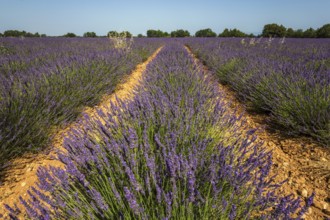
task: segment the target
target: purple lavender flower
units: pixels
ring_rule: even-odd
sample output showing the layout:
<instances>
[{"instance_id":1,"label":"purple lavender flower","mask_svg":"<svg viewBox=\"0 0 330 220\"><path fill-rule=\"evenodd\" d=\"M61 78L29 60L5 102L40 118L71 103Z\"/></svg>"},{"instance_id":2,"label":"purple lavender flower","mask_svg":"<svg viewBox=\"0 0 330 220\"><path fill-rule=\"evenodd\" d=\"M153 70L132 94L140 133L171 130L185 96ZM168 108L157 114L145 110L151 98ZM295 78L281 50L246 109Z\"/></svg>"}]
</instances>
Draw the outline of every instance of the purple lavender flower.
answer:
<instances>
[{"instance_id":1,"label":"purple lavender flower","mask_svg":"<svg viewBox=\"0 0 330 220\"><path fill-rule=\"evenodd\" d=\"M189 196L189 200L190 202L194 202L195 200L195 183L196 179L193 171L189 170L191 171L188 171L187 175L188 179L188 186Z\"/></svg>"},{"instance_id":2,"label":"purple lavender flower","mask_svg":"<svg viewBox=\"0 0 330 220\"><path fill-rule=\"evenodd\" d=\"M124 187L124 192L126 200L128 201L129 205L132 210L137 216L140 215L141 211L141 209L137 201L136 202L136 198L132 192L126 187Z\"/></svg>"},{"instance_id":3,"label":"purple lavender flower","mask_svg":"<svg viewBox=\"0 0 330 220\"><path fill-rule=\"evenodd\" d=\"M98 191L93 188L90 191L90 193L93 199L96 203L99 208L104 211L106 211L110 208L109 207L105 202L102 196Z\"/></svg>"}]
</instances>

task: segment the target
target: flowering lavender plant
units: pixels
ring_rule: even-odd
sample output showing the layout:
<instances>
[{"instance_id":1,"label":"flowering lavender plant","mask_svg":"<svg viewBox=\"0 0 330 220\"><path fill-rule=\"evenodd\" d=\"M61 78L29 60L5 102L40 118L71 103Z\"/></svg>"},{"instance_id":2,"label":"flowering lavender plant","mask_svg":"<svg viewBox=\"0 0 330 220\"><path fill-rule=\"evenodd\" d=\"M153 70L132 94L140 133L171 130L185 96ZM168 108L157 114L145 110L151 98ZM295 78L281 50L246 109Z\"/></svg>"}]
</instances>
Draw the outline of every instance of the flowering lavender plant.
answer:
<instances>
[{"instance_id":1,"label":"flowering lavender plant","mask_svg":"<svg viewBox=\"0 0 330 220\"><path fill-rule=\"evenodd\" d=\"M159 46L161 42L151 41L148 45L142 41L136 41L132 47L130 53L124 53L111 47L106 39L80 39L47 38L43 39L26 39L22 41L18 39L1 39L0 44L10 48L10 53L1 54L0 59L0 169L7 160L28 151L33 152L47 145L51 136L56 128L75 119L84 106L92 106L99 102L102 95L113 92L116 86L136 65L147 57Z\"/></svg>"},{"instance_id":2,"label":"flowering lavender plant","mask_svg":"<svg viewBox=\"0 0 330 220\"><path fill-rule=\"evenodd\" d=\"M30 201L22 201L27 215L34 219L172 219L248 219L252 218L269 219L292 219L294 214L301 216L306 210L300 207L300 200L290 196L278 197L275 193L276 186L269 174L271 163L271 153L266 151L256 142L252 131L244 136L236 130L237 118L226 113L226 106L221 100L222 95L214 86L209 76L205 76L194 63L192 58L181 44L172 43L166 46L148 67L142 85L136 89L137 93L134 100L126 101L119 100L117 105L110 103L108 111L98 111L98 119L86 117L81 123L82 129L73 129L65 140L66 154L59 152L59 158L65 165L65 169L48 167L38 169L38 189L32 188Z\"/></svg>"},{"instance_id":3,"label":"flowering lavender plant","mask_svg":"<svg viewBox=\"0 0 330 220\"><path fill-rule=\"evenodd\" d=\"M190 39L188 43L190 46L208 66L212 68L219 78L220 82L230 85L237 93L239 98L248 104L253 110L270 114L272 123L285 129L289 134L293 135L302 134L311 136L328 146L330 142L330 70L329 60L330 56L329 39L323 39L279 39L277 43L277 39L266 40L268 39L260 40L256 45L241 45L239 39L220 39L204 41L200 39Z\"/></svg>"}]
</instances>

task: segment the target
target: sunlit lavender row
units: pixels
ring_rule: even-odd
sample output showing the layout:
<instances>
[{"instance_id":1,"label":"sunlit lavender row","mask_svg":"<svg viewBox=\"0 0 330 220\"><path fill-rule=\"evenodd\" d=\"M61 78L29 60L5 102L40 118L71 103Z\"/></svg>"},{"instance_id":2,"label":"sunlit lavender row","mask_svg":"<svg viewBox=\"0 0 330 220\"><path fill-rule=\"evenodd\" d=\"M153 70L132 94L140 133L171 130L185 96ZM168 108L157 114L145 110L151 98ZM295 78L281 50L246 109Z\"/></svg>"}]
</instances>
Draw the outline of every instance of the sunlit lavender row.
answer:
<instances>
[{"instance_id":1,"label":"sunlit lavender row","mask_svg":"<svg viewBox=\"0 0 330 220\"><path fill-rule=\"evenodd\" d=\"M271 116L271 123L281 127L283 131L291 135L301 134L313 137L326 145L330 146L330 39L246 39L236 38L230 39L220 38L218 39L189 39L188 44L197 55L201 59L215 72L222 83L227 84L237 93L240 99L246 102L249 107L256 111L265 113Z\"/></svg>"},{"instance_id":2,"label":"sunlit lavender row","mask_svg":"<svg viewBox=\"0 0 330 220\"><path fill-rule=\"evenodd\" d=\"M161 41L149 40L147 44L143 39L136 40L128 50L116 49L110 39L74 39L56 38L34 39L13 39L0 39L1 50L0 55L0 170L7 160L29 151L35 151L45 147L51 135L63 124L73 121L84 106L92 106L99 102L102 95L113 92L117 84L125 78L135 67L139 63L145 60L160 46Z\"/></svg>"},{"instance_id":3,"label":"sunlit lavender row","mask_svg":"<svg viewBox=\"0 0 330 220\"><path fill-rule=\"evenodd\" d=\"M119 101L118 106L110 102L107 112L98 112L99 119L85 117L81 122L82 130L71 130L64 144L68 154L60 153L58 158L65 163L65 169L44 167L38 170L39 184L29 192L31 197L29 201L21 200L25 210L7 207L13 219L21 211L33 219L256 219L299 219L311 204L312 197L308 198L306 207L300 200L284 195L279 197L274 193L279 184L275 184L269 174L272 163L271 153L255 142L252 131L243 134L238 131L240 119L228 114L220 92L213 78L204 74L194 63L193 59L181 43L168 43L148 66L140 85L136 89L136 96L130 101Z\"/></svg>"}]
</instances>

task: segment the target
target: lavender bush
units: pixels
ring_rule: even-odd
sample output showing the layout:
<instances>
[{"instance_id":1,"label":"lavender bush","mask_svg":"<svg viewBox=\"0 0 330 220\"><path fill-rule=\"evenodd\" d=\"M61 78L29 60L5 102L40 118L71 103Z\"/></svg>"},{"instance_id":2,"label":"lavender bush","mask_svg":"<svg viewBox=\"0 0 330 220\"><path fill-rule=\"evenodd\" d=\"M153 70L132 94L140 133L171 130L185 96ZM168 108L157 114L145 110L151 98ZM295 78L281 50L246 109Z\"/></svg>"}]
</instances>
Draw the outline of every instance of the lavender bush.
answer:
<instances>
[{"instance_id":1,"label":"lavender bush","mask_svg":"<svg viewBox=\"0 0 330 220\"><path fill-rule=\"evenodd\" d=\"M54 132L54 128L74 120L83 107L95 105L100 100L101 96L107 93L112 93L118 83L140 62L148 57L162 42L152 41L148 44L140 40L136 41L130 52L120 51L112 47L108 39L80 39L46 38L44 39L1 39L0 45L8 49L0 55L0 159L0 169L7 160L28 151L33 152L47 145L50 135Z\"/></svg>"},{"instance_id":2,"label":"lavender bush","mask_svg":"<svg viewBox=\"0 0 330 220\"><path fill-rule=\"evenodd\" d=\"M220 81L225 84L229 84L237 93L240 99L244 101L254 110L269 113L273 122L285 128L290 135L303 134L313 137L326 145L330 145L330 55L329 40L325 39L298 39L274 40L260 39L251 43L242 44L240 39L220 39L210 40L194 39L187 42L198 56L218 75Z\"/></svg>"},{"instance_id":3,"label":"lavender bush","mask_svg":"<svg viewBox=\"0 0 330 220\"><path fill-rule=\"evenodd\" d=\"M252 130L245 137L236 130L236 118L227 114L225 105L221 100L222 94L216 89L210 78L205 76L194 64L192 59L182 45L175 43L169 43L148 67L141 86L137 88L137 96L131 101L119 101L118 105L110 104L108 113L98 111L98 119L85 117L81 122L82 130L72 130L65 140L65 147L68 153L59 153L60 160L66 164L65 169L51 167L38 169L39 184L37 188L31 188L29 201L21 200L27 216L33 219L206 219L288 219L299 218L311 204L312 196L307 202L306 207L301 208L301 201L290 196L279 197L274 194L277 187L269 176L271 164L271 154L255 143ZM13 219L20 210L7 207Z\"/></svg>"}]
</instances>

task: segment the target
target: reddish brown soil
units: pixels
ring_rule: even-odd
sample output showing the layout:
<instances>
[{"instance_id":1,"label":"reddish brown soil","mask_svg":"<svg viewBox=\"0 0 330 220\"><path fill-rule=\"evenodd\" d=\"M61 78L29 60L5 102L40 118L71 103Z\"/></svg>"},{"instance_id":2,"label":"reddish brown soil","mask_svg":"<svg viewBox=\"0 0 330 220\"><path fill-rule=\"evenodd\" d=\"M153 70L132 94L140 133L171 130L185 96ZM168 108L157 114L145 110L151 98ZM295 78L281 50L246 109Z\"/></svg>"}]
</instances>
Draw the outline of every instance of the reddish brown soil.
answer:
<instances>
[{"instance_id":1,"label":"reddish brown soil","mask_svg":"<svg viewBox=\"0 0 330 220\"><path fill-rule=\"evenodd\" d=\"M237 115L243 115L242 119L246 121L246 130L258 128L256 135L258 136L257 141L263 142L265 147L273 152L273 160L272 173L277 175L274 181L279 182L288 179L287 183L283 184L279 192L286 195L293 194L302 198L306 198L315 192L314 203L305 216L305 220L322 220L330 218L330 149L314 141L310 138L304 137L299 137L295 138L286 136L280 131L268 125L267 121L267 116L258 114L248 113L245 109L245 105L236 98L235 93L227 86L218 83L219 90L224 94L224 101L229 103L228 111ZM214 75L192 54L191 50L187 47L190 54L194 57L197 64L204 72L212 77L216 80Z\"/></svg>"},{"instance_id":2,"label":"reddish brown soil","mask_svg":"<svg viewBox=\"0 0 330 220\"><path fill-rule=\"evenodd\" d=\"M11 161L11 166L9 166L3 171L5 174L4 182L0 186L0 213L5 213L4 204L12 205L17 204L20 208L19 197L28 198L27 191L30 187L35 185L38 179L36 173L39 166L50 166L61 167L65 166L56 157L56 152L59 150L63 150L63 139L71 129L79 129L79 125L76 121L63 130L59 131L55 136L50 147L44 151L37 154L27 154L20 158ZM155 51L144 63L138 65L134 71L127 78L124 83L118 85L114 93L113 94L104 96L100 104L92 108L86 108L82 115L87 114L90 118L97 117L96 113L98 109L107 110L110 102L116 103L116 99L127 100L134 98L134 89L140 82L142 74L145 70L147 65L155 58L162 48L162 47ZM6 219L6 215L3 217Z\"/></svg>"}]
</instances>

